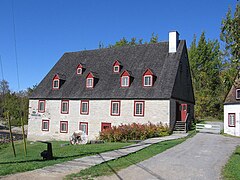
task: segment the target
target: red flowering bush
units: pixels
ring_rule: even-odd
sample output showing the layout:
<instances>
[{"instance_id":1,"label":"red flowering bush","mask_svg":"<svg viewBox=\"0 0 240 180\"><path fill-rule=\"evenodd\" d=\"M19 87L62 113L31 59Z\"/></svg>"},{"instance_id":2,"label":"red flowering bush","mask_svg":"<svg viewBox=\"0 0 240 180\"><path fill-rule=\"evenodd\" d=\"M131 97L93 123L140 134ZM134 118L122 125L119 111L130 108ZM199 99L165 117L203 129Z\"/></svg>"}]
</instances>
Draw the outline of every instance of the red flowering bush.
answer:
<instances>
[{"instance_id":1,"label":"red flowering bush","mask_svg":"<svg viewBox=\"0 0 240 180\"><path fill-rule=\"evenodd\" d=\"M169 127L166 125L161 124L163 123L153 124L149 122L150 123L142 124L138 123L126 124L122 124L119 126L114 126L110 128L106 129L101 132L100 133L100 140L102 140L114 142L120 141L135 140L143 140L148 138L157 137L166 136L170 134Z\"/></svg>"}]
</instances>

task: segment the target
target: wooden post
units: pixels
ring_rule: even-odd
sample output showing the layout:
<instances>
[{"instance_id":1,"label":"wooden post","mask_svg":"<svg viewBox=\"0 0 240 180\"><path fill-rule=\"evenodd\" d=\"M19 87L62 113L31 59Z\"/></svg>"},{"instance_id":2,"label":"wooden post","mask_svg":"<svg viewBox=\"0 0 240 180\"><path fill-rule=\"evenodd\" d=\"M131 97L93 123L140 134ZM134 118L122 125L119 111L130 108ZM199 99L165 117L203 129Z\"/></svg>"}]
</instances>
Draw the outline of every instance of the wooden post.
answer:
<instances>
[{"instance_id":1,"label":"wooden post","mask_svg":"<svg viewBox=\"0 0 240 180\"><path fill-rule=\"evenodd\" d=\"M24 148L25 156L27 156L27 151L26 142L24 130L24 124L22 116L21 118L22 132L23 138Z\"/></svg>"},{"instance_id":2,"label":"wooden post","mask_svg":"<svg viewBox=\"0 0 240 180\"><path fill-rule=\"evenodd\" d=\"M11 142L14 155L16 158L15 146L14 145L12 132L11 128L11 124L9 115L9 111L7 111L7 115L9 126L10 138Z\"/></svg>"}]
</instances>

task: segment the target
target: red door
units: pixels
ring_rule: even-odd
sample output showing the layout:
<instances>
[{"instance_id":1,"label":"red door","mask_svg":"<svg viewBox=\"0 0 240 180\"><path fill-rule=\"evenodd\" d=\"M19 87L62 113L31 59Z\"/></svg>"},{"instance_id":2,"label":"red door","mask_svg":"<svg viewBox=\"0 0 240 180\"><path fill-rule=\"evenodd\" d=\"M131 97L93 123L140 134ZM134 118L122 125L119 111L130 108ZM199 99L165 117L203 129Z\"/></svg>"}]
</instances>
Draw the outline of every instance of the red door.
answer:
<instances>
[{"instance_id":1,"label":"red door","mask_svg":"<svg viewBox=\"0 0 240 180\"><path fill-rule=\"evenodd\" d=\"M185 104L180 104L180 109L181 117L181 121L185 122L186 121L187 111L188 107L187 106L189 105Z\"/></svg>"},{"instance_id":2,"label":"red door","mask_svg":"<svg viewBox=\"0 0 240 180\"><path fill-rule=\"evenodd\" d=\"M106 129L111 128L111 123L102 123L101 126L101 131L105 130Z\"/></svg>"}]
</instances>

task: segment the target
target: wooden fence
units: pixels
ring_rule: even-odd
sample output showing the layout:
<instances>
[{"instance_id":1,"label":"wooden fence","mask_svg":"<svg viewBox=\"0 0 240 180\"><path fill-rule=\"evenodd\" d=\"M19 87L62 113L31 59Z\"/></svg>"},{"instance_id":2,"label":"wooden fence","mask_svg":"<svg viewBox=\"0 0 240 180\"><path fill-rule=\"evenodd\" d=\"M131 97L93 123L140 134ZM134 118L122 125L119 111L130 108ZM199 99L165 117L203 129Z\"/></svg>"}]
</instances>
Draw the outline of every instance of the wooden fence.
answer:
<instances>
[{"instance_id":1,"label":"wooden fence","mask_svg":"<svg viewBox=\"0 0 240 180\"><path fill-rule=\"evenodd\" d=\"M196 124L196 131L207 133L209 133L220 134L221 130L221 126L220 125L212 124Z\"/></svg>"}]
</instances>

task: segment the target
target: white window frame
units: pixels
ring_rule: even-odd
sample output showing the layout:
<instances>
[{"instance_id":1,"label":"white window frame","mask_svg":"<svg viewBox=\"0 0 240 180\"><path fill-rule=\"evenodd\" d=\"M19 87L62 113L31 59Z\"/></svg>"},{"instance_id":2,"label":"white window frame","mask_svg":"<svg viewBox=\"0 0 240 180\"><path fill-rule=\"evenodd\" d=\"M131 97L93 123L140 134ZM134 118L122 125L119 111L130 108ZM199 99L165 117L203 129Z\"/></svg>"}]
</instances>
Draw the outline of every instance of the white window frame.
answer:
<instances>
[{"instance_id":1,"label":"white window frame","mask_svg":"<svg viewBox=\"0 0 240 180\"><path fill-rule=\"evenodd\" d=\"M240 89L236 89L236 98L237 100L240 99L240 95L238 98L238 92L240 92Z\"/></svg>"},{"instance_id":2,"label":"white window frame","mask_svg":"<svg viewBox=\"0 0 240 180\"><path fill-rule=\"evenodd\" d=\"M134 116L144 116L144 110L145 106L144 108L144 102L142 101L135 101L134 104ZM137 107L139 105L141 105L141 112L138 112Z\"/></svg>"},{"instance_id":3,"label":"white window frame","mask_svg":"<svg viewBox=\"0 0 240 180\"><path fill-rule=\"evenodd\" d=\"M87 78L86 81L86 87L89 88L93 88L94 80L94 78ZM92 83L89 83L90 82Z\"/></svg>"},{"instance_id":4,"label":"white window frame","mask_svg":"<svg viewBox=\"0 0 240 180\"><path fill-rule=\"evenodd\" d=\"M236 114L234 113L228 113L228 126L231 127L235 127L236 123Z\"/></svg>"},{"instance_id":5,"label":"white window frame","mask_svg":"<svg viewBox=\"0 0 240 180\"><path fill-rule=\"evenodd\" d=\"M69 112L69 101L67 100L62 100L61 105L61 113L64 114L68 114ZM66 110L63 110L63 108L65 105L66 103Z\"/></svg>"},{"instance_id":6,"label":"white window frame","mask_svg":"<svg viewBox=\"0 0 240 180\"><path fill-rule=\"evenodd\" d=\"M118 73L120 69L120 66L119 65L115 65L113 68L113 72ZM115 69L116 67L117 69L118 70Z\"/></svg>"},{"instance_id":7,"label":"white window frame","mask_svg":"<svg viewBox=\"0 0 240 180\"><path fill-rule=\"evenodd\" d=\"M54 79L53 82L53 89L59 89L59 83L60 83L59 79ZM57 86L55 86L55 82L57 82Z\"/></svg>"},{"instance_id":8,"label":"white window frame","mask_svg":"<svg viewBox=\"0 0 240 180\"><path fill-rule=\"evenodd\" d=\"M143 85L146 87L148 87L152 86L152 75L144 75L144 79L143 77L144 81ZM146 82L145 78L150 78L150 79L149 83L151 84L146 84Z\"/></svg>"},{"instance_id":9,"label":"white window frame","mask_svg":"<svg viewBox=\"0 0 240 180\"><path fill-rule=\"evenodd\" d=\"M78 67L80 68L77 68L77 74L82 74L82 68Z\"/></svg>"},{"instance_id":10,"label":"white window frame","mask_svg":"<svg viewBox=\"0 0 240 180\"><path fill-rule=\"evenodd\" d=\"M119 116L120 114L120 101L111 101L111 115L114 116ZM114 112L114 104L117 104L117 112Z\"/></svg>"},{"instance_id":11,"label":"white window frame","mask_svg":"<svg viewBox=\"0 0 240 180\"><path fill-rule=\"evenodd\" d=\"M121 87L129 87L129 76L122 76L121 79ZM127 81L124 80L125 78L126 80ZM126 84L125 85L125 83L126 83Z\"/></svg>"}]
</instances>

